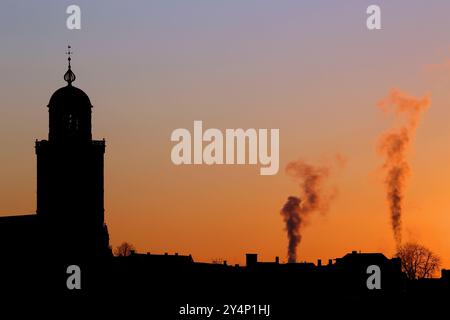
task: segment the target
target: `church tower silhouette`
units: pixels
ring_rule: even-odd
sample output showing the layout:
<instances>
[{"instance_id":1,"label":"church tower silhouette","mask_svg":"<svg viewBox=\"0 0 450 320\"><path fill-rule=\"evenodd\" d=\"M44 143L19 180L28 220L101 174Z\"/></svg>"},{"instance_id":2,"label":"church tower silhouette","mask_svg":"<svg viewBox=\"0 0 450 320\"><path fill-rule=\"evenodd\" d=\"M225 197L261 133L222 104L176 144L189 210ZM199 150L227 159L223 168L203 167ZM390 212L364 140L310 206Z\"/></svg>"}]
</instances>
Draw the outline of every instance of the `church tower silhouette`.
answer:
<instances>
[{"instance_id":1,"label":"church tower silhouette","mask_svg":"<svg viewBox=\"0 0 450 320\"><path fill-rule=\"evenodd\" d=\"M49 117L49 131L48 140L36 140L35 149L37 157L37 214L0 217L0 246L4 256L35 257L43 256L48 259L77 260L88 260L111 255L108 231L104 219L104 164L105 140L92 140L91 125L92 106L89 97L81 90L72 85L76 78L71 69L71 50L68 46L68 69L64 76L67 86L58 89L51 97L48 105Z\"/></svg>"},{"instance_id":2,"label":"church tower silhouette","mask_svg":"<svg viewBox=\"0 0 450 320\"><path fill-rule=\"evenodd\" d=\"M64 76L67 86L58 89L51 97L48 105L49 117L49 129L48 140L37 141L35 146L37 158L37 214L40 225L44 227L47 240L58 244L58 249L61 255L89 257L107 253L109 249L109 238L107 228L104 222L104 164L105 140L92 140L91 125L92 106L89 98L86 93L72 85L76 78L71 69L71 47L68 46L68 69Z\"/></svg>"}]
</instances>

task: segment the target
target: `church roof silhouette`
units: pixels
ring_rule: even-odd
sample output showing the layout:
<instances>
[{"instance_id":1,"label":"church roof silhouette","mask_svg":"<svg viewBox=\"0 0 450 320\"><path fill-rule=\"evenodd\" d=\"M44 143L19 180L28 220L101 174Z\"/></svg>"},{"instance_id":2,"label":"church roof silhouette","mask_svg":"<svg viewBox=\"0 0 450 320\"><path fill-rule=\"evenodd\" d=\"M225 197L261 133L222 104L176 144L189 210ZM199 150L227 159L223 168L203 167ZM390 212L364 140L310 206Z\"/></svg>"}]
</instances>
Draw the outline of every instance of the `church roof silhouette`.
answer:
<instances>
[{"instance_id":1,"label":"church roof silhouette","mask_svg":"<svg viewBox=\"0 0 450 320\"><path fill-rule=\"evenodd\" d=\"M76 87L72 86L72 82L77 78L71 69L71 59L70 55L72 54L71 50L71 46L68 46L68 51L66 52L68 56L68 69L64 75L64 79L67 83L66 87L62 87L55 91L51 97L49 102L48 107L57 106L70 106L83 107L88 106L92 107L90 100L87 94L82 90Z\"/></svg>"},{"instance_id":2,"label":"church roof silhouette","mask_svg":"<svg viewBox=\"0 0 450 320\"><path fill-rule=\"evenodd\" d=\"M73 105L74 106L88 106L92 107L90 100L87 94L82 90L76 87L68 85L60 88L54 92L49 101L48 107L57 106Z\"/></svg>"}]
</instances>

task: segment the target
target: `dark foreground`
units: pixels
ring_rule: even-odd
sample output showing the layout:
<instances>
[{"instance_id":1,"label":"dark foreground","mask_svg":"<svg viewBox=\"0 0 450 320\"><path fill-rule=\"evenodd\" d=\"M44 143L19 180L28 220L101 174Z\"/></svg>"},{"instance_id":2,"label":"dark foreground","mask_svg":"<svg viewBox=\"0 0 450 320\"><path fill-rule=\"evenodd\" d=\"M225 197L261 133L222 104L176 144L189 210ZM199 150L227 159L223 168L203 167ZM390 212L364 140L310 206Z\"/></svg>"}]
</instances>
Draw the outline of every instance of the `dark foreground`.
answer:
<instances>
[{"instance_id":1,"label":"dark foreground","mask_svg":"<svg viewBox=\"0 0 450 320\"><path fill-rule=\"evenodd\" d=\"M76 261L41 260L36 258L7 260L1 264L1 296L18 299L26 305L28 301L62 301L80 308L84 306L124 310L142 311L150 319L296 319L312 312L318 315L329 314L355 316L362 310L372 314L386 311L403 313L418 307L445 306L450 300L450 282L445 279L410 282L401 274L385 272L381 274L381 289L367 289L367 276L363 269L321 267L310 264L251 263L245 267L231 266L224 264L210 264L194 263L185 256L158 259L141 254L127 257L105 258L100 260ZM76 281L71 265L79 266L80 283ZM72 287L79 284L80 289Z\"/></svg>"}]
</instances>

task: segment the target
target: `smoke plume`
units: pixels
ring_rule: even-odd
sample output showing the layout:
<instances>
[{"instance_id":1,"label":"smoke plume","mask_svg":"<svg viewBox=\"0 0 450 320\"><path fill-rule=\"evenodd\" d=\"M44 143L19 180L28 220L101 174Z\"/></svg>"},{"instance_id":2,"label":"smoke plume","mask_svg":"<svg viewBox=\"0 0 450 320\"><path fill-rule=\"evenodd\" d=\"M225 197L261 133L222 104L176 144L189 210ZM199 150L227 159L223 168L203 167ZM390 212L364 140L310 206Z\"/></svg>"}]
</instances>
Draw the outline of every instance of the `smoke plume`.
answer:
<instances>
[{"instance_id":1,"label":"smoke plume","mask_svg":"<svg viewBox=\"0 0 450 320\"><path fill-rule=\"evenodd\" d=\"M298 245L301 240L300 229L302 221L301 213L300 208L300 199L294 196L290 196L281 211L283 217L286 225L286 229L288 237L288 262L291 263L296 262L296 254Z\"/></svg>"},{"instance_id":2,"label":"smoke plume","mask_svg":"<svg viewBox=\"0 0 450 320\"><path fill-rule=\"evenodd\" d=\"M301 230L305 223L308 216L313 212L317 212L326 213L329 207L329 203L335 194L325 194L323 188L323 182L329 175L329 167L316 167L299 160L291 162L287 165L286 170L287 174L293 177L299 182L300 190L300 197L290 196L281 211L286 227L288 239L288 262L292 263L296 262L297 252L297 248L301 240Z\"/></svg>"},{"instance_id":3,"label":"smoke plume","mask_svg":"<svg viewBox=\"0 0 450 320\"><path fill-rule=\"evenodd\" d=\"M386 98L379 102L379 106L384 112L388 113L393 110L397 118L403 115L406 116L406 123L387 132L380 136L378 144L378 152L386 158L382 167L385 174L386 195L390 210L392 230L397 247L400 247L402 239L401 234L402 218L405 184L410 172L410 167L406 155L420 119L421 112L430 106L430 100L429 96L418 98L412 97L401 91L393 89Z\"/></svg>"}]
</instances>

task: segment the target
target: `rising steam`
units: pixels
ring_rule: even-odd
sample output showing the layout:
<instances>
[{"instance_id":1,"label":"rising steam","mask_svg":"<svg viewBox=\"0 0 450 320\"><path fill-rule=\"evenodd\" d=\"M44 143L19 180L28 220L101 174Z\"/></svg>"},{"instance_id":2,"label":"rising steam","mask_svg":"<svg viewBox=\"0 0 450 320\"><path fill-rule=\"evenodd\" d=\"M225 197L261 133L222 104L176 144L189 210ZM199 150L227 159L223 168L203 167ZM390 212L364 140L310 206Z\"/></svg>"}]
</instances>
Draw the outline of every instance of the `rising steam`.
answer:
<instances>
[{"instance_id":1,"label":"rising steam","mask_svg":"<svg viewBox=\"0 0 450 320\"><path fill-rule=\"evenodd\" d=\"M291 162L287 165L286 170L287 174L292 176L299 182L300 188L300 197L290 196L281 211L286 227L288 239L288 262L292 263L296 262L297 254L297 248L301 240L301 230L305 223L308 216L313 212L317 212L326 213L329 207L329 203L334 196L333 194L325 194L323 190L323 183L329 174L329 167L318 167L310 165L300 160Z\"/></svg>"},{"instance_id":2,"label":"rising steam","mask_svg":"<svg viewBox=\"0 0 450 320\"><path fill-rule=\"evenodd\" d=\"M386 195L390 210L391 217L391 221L394 237L397 247L400 247L402 239L401 235L402 215L405 185L406 180L410 173L410 167L406 155L420 118L421 112L430 106L430 100L429 96L418 98L412 97L398 90L393 89L386 98L379 102L379 107L386 112L394 111L397 117L405 115L407 119L406 123L389 131L381 135L378 144L378 152L386 158L382 167L385 174Z\"/></svg>"},{"instance_id":3,"label":"rising steam","mask_svg":"<svg viewBox=\"0 0 450 320\"><path fill-rule=\"evenodd\" d=\"M288 237L288 262L292 263L296 262L296 254L298 245L301 240L300 229L302 221L301 213L300 208L300 199L296 197L290 196L281 211L283 217L286 225L286 229Z\"/></svg>"}]
</instances>

